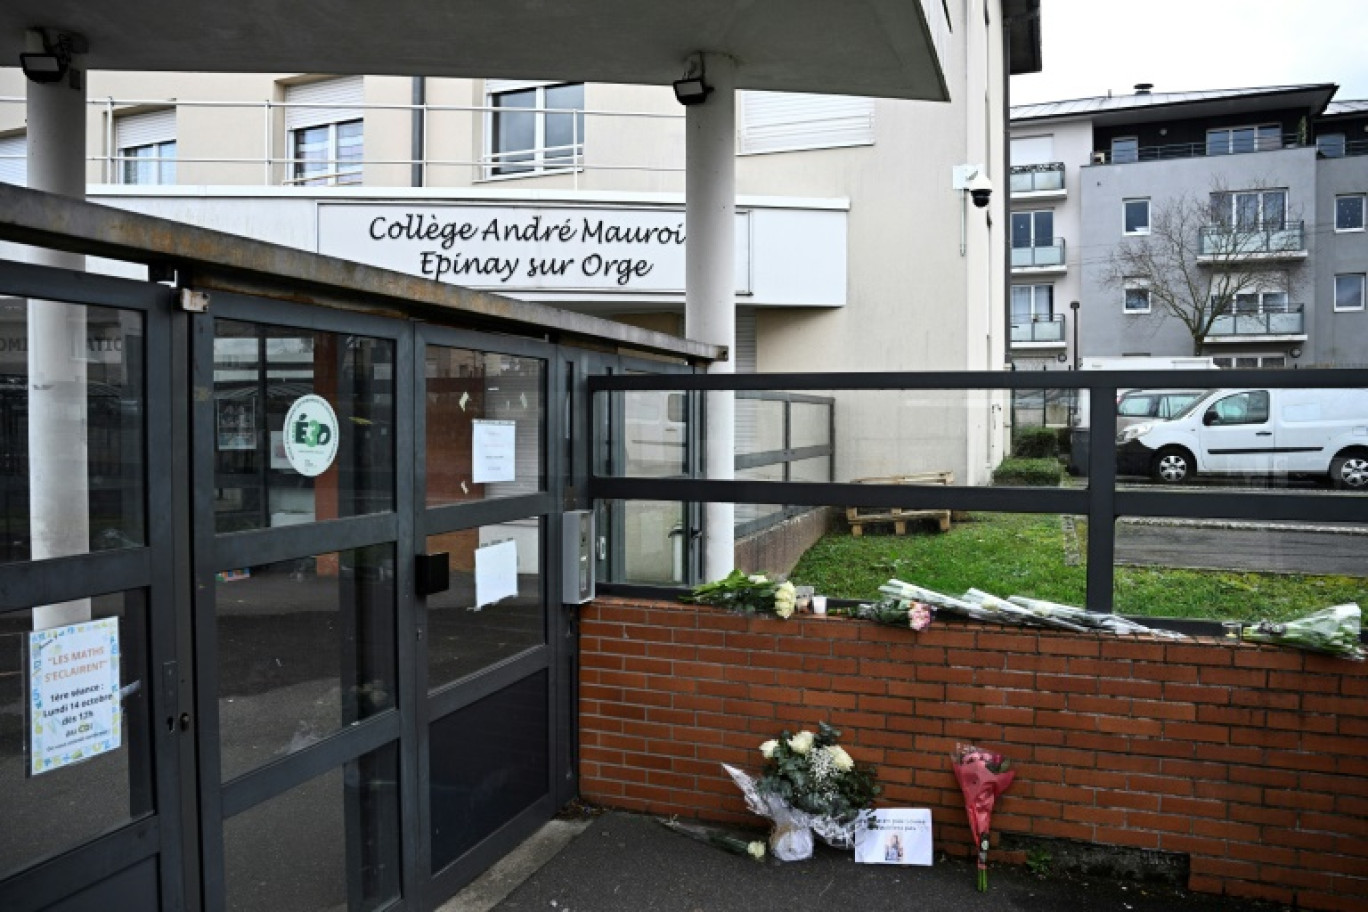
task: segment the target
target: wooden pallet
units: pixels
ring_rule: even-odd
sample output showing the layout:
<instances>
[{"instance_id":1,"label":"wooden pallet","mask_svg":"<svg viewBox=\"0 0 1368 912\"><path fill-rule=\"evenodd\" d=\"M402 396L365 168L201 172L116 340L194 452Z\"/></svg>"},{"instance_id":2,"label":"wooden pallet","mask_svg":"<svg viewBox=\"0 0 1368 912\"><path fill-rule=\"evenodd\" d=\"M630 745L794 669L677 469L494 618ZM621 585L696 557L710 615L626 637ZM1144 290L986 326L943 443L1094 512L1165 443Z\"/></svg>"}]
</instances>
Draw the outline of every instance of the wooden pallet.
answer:
<instances>
[{"instance_id":1,"label":"wooden pallet","mask_svg":"<svg viewBox=\"0 0 1368 912\"><path fill-rule=\"evenodd\" d=\"M906 535L908 520L935 519L940 532L947 532L951 527L952 515L950 510L933 509L921 510L847 507L846 517L853 537L861 537L865 525L893 523L895 535ZM944 471L907 474L903 475L854 479L852 483L882 484L953 484L953 472Z\"/></svg>"}]
</instances>

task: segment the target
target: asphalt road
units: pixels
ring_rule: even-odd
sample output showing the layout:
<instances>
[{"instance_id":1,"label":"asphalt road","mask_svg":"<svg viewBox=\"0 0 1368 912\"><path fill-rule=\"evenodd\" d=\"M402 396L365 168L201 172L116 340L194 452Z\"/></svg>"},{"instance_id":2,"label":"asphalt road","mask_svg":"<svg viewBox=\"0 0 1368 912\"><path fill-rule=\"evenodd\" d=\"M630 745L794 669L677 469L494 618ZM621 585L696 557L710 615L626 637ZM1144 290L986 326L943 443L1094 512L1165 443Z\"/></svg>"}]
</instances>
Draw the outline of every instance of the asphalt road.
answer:
<instances>
[{"instance_id":1,"label":"asphalt road","mask_svg":"<svg viewBox=\"0 0 1368 912\"><path fill-rule=\"evenodd\" d=\"M1117 525L1115 556L1117 563L1203 569L1218 569L1323 575L1368 576L1368 535L1363 528L1331 531L1297 531L1283 524L1264 529L1228 524L1122 522Z\"/></svg>"}]
</instances>

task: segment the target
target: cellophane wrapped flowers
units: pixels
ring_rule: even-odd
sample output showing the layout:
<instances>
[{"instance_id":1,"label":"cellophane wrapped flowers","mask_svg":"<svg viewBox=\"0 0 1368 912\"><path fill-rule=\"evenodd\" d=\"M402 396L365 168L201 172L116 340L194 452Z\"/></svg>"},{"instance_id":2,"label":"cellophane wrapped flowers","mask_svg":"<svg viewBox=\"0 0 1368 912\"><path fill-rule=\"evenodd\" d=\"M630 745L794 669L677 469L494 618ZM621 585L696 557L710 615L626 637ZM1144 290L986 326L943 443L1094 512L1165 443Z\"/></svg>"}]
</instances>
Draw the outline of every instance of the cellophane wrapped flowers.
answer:
<instances>
[{"instance_id":1,"label":"cellophane wrapped flowers","mask_svg":"<svg viewBox=\"0 0 1368 912\"><path fill-rule=\"evenodd\" d=\"M681 600L689 603L710 605L743 614L767 614L786 620L794 613L796 604L796 590L793 583L763 574L748 574L738 569L721 579L697 586Z\"/></svg>"}]
</instances>

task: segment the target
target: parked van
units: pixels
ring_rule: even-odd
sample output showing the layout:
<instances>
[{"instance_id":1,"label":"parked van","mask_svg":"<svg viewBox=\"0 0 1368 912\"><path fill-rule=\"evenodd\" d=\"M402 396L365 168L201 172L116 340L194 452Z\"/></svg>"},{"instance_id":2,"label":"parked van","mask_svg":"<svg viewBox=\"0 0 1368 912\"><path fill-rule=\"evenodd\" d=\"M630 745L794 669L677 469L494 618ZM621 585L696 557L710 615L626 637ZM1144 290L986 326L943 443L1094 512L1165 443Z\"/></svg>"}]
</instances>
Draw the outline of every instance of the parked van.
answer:
<instances>
[{"instance_id":1,"label":"parked van","mask_svg":"<svg viewBox=\"0 0 1368 912\"><path fill-rule=\"evenodd\" d=\"M1121 430L1117 436L1117 469L1119 474L1142 474L1167 483L1184 483L1198 474L1223 475L1283 475L1324 477L1340 488L1368 490L1368 388L1328 389L1244 389L1214 389L1171 420L1139 423Z\"/></svg>"}]
</instances>

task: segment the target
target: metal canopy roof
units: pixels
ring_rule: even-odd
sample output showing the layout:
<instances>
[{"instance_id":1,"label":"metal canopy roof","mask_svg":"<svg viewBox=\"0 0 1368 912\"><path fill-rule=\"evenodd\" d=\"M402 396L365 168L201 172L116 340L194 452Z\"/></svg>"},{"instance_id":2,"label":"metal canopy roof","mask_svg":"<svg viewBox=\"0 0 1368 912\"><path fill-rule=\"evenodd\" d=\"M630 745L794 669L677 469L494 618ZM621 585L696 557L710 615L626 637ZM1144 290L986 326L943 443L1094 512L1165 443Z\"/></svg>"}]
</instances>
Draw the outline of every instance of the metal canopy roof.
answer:
<instances>
[{"instance_id":1,"label":"metal canopy roof","mask_svg":"<svg viewBox=\"0 0 1368 912\"><path fill-rule=\"evenodd\" d=\"M40 26L80 33L90 44L80 64L88 70L302 73L514 78L664 85L682 77L687 56L699 51L729 54L738 61L738 88L949 100L932 34L947 29L940 0L692 0L686 3L645 0L241 0L217 3L193 0L6 0L0 7L0 65L17 67L27 28Z\"/></svg>"},{"instance_id":2,"label":"metal canopy roof","mask_svg":"<svg viewBox=\"0 0 1368 912\"><path fill-rule=\"evenodd\" d=\"M1303 107L1315 116L1324 110L1337 88L1333 83L1316 84L1161 93L1150 92L1113 96L1095 97L1013 106L1010 111L1011 123L1049 119L1086 118L1099 125L1171 120L1177 117L1209 117L1229 114Z\"/></svg>"}]
</instances>

